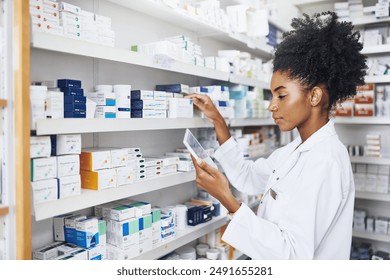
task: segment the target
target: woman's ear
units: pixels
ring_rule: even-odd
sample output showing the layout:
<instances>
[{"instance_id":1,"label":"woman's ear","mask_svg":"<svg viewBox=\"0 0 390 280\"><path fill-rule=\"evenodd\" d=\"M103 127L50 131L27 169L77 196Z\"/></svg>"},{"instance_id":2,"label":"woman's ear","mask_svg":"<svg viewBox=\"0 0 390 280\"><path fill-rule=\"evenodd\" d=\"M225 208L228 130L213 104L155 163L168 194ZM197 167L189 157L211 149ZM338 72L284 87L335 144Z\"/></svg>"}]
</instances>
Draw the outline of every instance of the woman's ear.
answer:
<instances>
[{"instance_id":1,"label":"woman's ear","mask_svg":"<svg viewBox=\"0 0 390 280\"><path fill-rule=\"evenodd\" d=\"M324 92L322 88L317 86L313 87L310 93L310 103L312 107L318 106L323 98Z\"/></svg>"}]
</instances>

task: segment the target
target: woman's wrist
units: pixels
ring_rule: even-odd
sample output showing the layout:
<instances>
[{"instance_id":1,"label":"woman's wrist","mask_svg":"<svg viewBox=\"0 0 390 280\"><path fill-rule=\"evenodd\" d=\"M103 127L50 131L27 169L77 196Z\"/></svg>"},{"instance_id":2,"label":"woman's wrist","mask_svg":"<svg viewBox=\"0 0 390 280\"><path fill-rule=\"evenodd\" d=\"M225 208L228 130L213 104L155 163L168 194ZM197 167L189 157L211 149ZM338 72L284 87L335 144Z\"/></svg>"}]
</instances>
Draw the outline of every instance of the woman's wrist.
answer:
<instances>
[{"instance_id":1,"label":"woman's wrist","mask_svg":"<svg viewBox=\"0 0 390 280\"><path fill-rule=\"evenodd\" d=\"M235 213L240 207L241 205L234 196L230 193L219 201L221 201L221 202L228 211L231 214Z\"/></svg>"}]
</instances>

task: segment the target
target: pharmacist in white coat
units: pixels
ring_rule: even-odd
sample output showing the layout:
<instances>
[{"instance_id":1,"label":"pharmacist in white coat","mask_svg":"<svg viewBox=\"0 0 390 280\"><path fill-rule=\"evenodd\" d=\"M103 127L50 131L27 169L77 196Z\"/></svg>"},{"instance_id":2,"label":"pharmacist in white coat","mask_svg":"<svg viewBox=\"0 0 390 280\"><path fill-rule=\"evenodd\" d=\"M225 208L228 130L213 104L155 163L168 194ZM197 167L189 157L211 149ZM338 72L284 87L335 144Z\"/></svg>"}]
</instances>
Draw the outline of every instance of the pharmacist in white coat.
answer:
<instances>
[{"instance_id":1,"label":"pharmacist in white coat","mask_svg":"<svg viewBox=\"0 0 390 280\"><path fill-rule=\"evenodd\" d=\"M359 53L362 47L358 40L359 35L352 31L353 26L345 22L338 22L336 14L328 12L310 17L306 15L301 19L293 19L292 32L284 36L284 40L277 46L274 58L274 70L271 82L272 99L268 108L281 131L289 131L297 127L300 136L289 144L273 152L267 159L261 158L255 161L244 160L235 140L231 136L224 120L208 96L195 94L190 95L196 105L213 122L220 146L214 156L221 164L231 184L240 191L254 195L263 194L256 214L246 205L237 201L230 190L228 181L222 173L203 162L194 160L197 174L197 184L219 200L227 209L232 217L222 239L253 259L348 259L350 254L354 200L354 184L350 160L345 146L340 141L335 130L333 121L329 119L329 113L336 103L356 93L356 86L363 83L365 72L365 57Z\"/></svg>"}]
</instances>

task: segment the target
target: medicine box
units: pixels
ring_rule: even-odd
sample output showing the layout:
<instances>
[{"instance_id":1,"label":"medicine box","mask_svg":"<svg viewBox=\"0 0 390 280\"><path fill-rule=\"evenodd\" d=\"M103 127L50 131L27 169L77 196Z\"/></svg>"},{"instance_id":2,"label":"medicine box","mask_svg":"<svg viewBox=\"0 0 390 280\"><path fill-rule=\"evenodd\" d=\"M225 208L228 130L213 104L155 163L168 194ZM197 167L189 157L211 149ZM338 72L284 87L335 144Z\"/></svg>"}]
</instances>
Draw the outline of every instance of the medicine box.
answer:
<instances>
[{"instance_id":1,"label":"medicine box","mask_svg":"<svg viewBox=\"0 0 390 280\"><path fill-rule=\"evenodd\" d=\"M55 157L50 157L46 158L39 158L31 159L31 181L37 181L41 180L54 178L57 177L57 158Z\"/></svg>"},{"instance_id":2,"label":"medicine box","mask_svg":"<svg viewBox=\"0 0 390 280\"><path fill-rule=\"evenodd\" d=\"M81 152L81 134L69 134L67 135L52 135L51 137L52 151L52 155L61 155L80 154Z\"/></svg>"},{"instance_id":3,"label":"medicine box","mask_svg":"<svg viewBox=\"0 0 390 280\"><path fill-rule=\"evenodd\" d=\"M86 102L85 104L75 103L66 103L68 104L64 104L64 111L67 112L85 112L86 110Z\"/></svg>"},{"instance_id":4,"label":"medicine box","mask_svg":"<svg viewBox=\"0 0 390 280\"><path fill-rule=\"evenodd\" d=\"M82 111L74 112L76 111L73 111L69 112L64 112L64 118L86 118L86 111Z\"/></svg>"},{"instance_id":5,"label":"medicine box","mask_svg":"<svg viewBox=\"0 0 390 280\"><path fill-rule=\"evenodd\" d=\"M63 11L65 11L76 14L80 14L81 10L81 8L79 7L65 2L61 2L60 10Z\"/></svg>"},{"instance_id":6,"label":"medicine box","mask_svg":"<svg viewBox=\"0 0 390 280\"><path fill-rule=\"evenodd\" d=\"M152 247L153 249L157 247L161 244L161 221L159 220L152 223Z\"/></svg>"},{"instance_id":7,"label":"medicine box","mask_svg":"<svg viewBox=\"0 0 390 280\"><path fill-rule=\"evenodd\" d=\"M169 99L169 106L168 117L171 118L192 118L193 116L193 104L191 99L177 98L173 98Z\"/></svg>"},{"instance_id":8,"label":"medicine box","mask_svg":"<svg viewBox=\"0 0 390 280\"><path fill-rule=\"evenodd\" d=\"M72 95L74 96L64 96L64 102L65 106L67 104L84 105L86 104L86 97L84 96L78 96Z\"/></svg>"},{"instance_id":9,"label":"medicine box","mask_svg":"<svg viewBox=\"0 0 390 280\"><path fill-rule=\"evenodd\" d=\"M101 190L109 188L116 187L117 185L116 169L103 169L102 170L92 171L82 170L80 171L82 186L82 188L97 190Z\"/></svg>"},{"instance_id":10,"label":"medicine box","mask_svg":"<svg viewBox=\"0 0 390 280\"><path fill-rule=\"evenodd\" d=\"M135 208L129 205L124 205L118 202L119 203L115 202L103 208L103 217L116 221L121 221L136 217L135 216Z\"/></svg>"},{"instance_id":11,"label":"medicine box","mask_svg":"<svg viewBox=\"0 0 390 280\"><path fill-rule=\"evenodd\" d=\"M152 249L152 216L150 213L139 218L139 252L140 254L148 251Z\"/></svg>"},{"instance_id":12,"label":"medicine box","mask_svg":"<svg viewBox=\"0 0 390 280\"><path fill-rule=\"evenodd\" d=\"M46 260L54 258L58 256L58 252L57 247L63 244L63 242L54 242L50 244L34 250L33 253L33 259L36 260Z\"/></svg>"},{"instance_id":13,"label":"medicine box","mask_svg":"<svg viewBox=\"0 0 390 280\"><path fill-rule=\"evenodd\" d=\"M131 248L138 250L134 255L138 255L139 250L139 222L138 218L133 218L122 221L117 221L109 220L108 222L110 231L108 243L114 245L123 250L127 250Z\"/></svg>"},{"instance_id":14,"label":"medicine box","mask_svg":"<svg viewBox=\"0 0 390 280\"><path fill-rule=\"evenodd\" d=\"M61 79L57 80L57 87L59 88L72 87L77 88L81 88L81 81L79 80L64 79Z\"/></svg>"},{"instance_id":15,"label":"medicine box","mask_svg":"<svg viewBox=\"0 0 390 280\"><path fill-rule=\"evenodd\" d=\"M92 92L86 93L86 97L87 97L93 101L99 106L107 106L109 107L116 106L116 104L115 93L106 91L98 91L96 92Z\"/></svg>"},{"instance_id":16,"label":"medicine box","mask_svg":"<svg viewBox=\"0 0 390 280\"><path fill-rule=\"evenodd\" d=\"M189 92L189 86L184 84L165 84L163 85L156 85L156 90L159 91L163 91L177 93L184 93L188 94Z\"/></svg>"},{"instance_id":17,"label":"medicine box","mask_svg":"<svg viewBox=\"0 0 390 280\"><path fill-rule=\"evenodd\" d=\"M98 220L99 236L99 242L101 246L105 246L107 243L107 222L104 220L100 219Z\"/></svg>"},{"instance_id":18,"label":"medicine box","mask_svg":"<svg viewBox=\"0 0 390 280\"><path fill-rule=\"evenodd\" d=\"M128 153L128 159L129 161L135 159L141 159L142 157L142 153Z\"/></svg>"},{"instance_id":19,"label":"medicine box","mask_svg":"<svg viewBox=\"0 0 390 280\"><path fill-rule=\"evenodd\" d=\"M182 159L181 159L178 164L178 171L186 171L184 172L194 171L195 169L194 165L192 161L193 160L186 159L188 160Z\"/></svg>"},{"instance_id":20,"label":"medicine box","mask_svg":"<svg viewBox=\"0 0 390 280\"><path fill-rule=\"evenodd\" d=\"M57 179L50 179L46 180L42 180L34 182L31 182L33 201L34 204L37 204L45 202L57 200L58 196L58 194Z\"/></svg>"},{"instance_id":21,"label":"medicine box","mask_svg":"<svg viewBox=\"0 0 390 280\"><path fill-rule=\"evenodd\" d=\"M83 220L87 218L85 215L73 215L75 216L66 217L64 222L65 226L65 238L66 242L74 244L76 244L76 221L81 220Z\"/></svg>"},{"instance_id":22,"label":"medicine box","mask_svg":"<svg viewBox=\"0 0 390 280\"><path fill-rule=\"evenodd\" d=\"M132 109L131 112L131 118L167 118L167 111L165 110L150 110L148 109L144 110L140 110Z\"/></svg>"},{"instance_id":23,"label":"medicine box","mask_svg":"<svg viewBox=\"0 0 390 280\"><path fill-rule=\"evenodd\" d=\"M162 164L162 162L160 158L145 158L145 165L146 169L148 167L157 166L161 166Z\"/></svg>"},{"instance_id":24,"label":"medicine box","mask_svg":"<svg viewBox=\"0 0 390 280\"><path fill-rule=\"evenodd\" d=\"M66 214L62 215L53 217L54 233L54 240L57 241L65 241L65 218L70 217L75 215L72 214Z\"/></svg>"},{"instance_id":25,"label":"medicine box","mask_svg":"<svg viewBox=\"0 0 390 280\"><path fill-rule=\"evenodd\" d=\"M135 170L143 168L145 168L145 159L143 158L131 158L133 159L128 159L128 163L127 166Z\"/></svg>"},{"instance_id":26,"label":"medicine box","mask_svg":"<svg viewBox=\"0 0 390 280\"><path fill-rule=\"evenodd\" d=\"M81 179L79 174L75 175L74 175L62 177L57 179L58 181L58 199L61 199L81 194Z\"/></svg>"},{"instance_id":27,"label":"medicine box","mask_svg":"<svg viewBox=\"0 0 390 280\"><path fill-rule=\"evenodd\" d=\"M79 174L80 166L80 159L79 155L65 155L61 156L57 156L57 176L60 177L75 175Z\"/></svg>"},{"instance_id":28,"label":"medicine box","mask_svg":"<svg viewBox=\"0 0 390 280\"><path fill-rule=\"evenodd\" d=\"M110 260L128 260L135 257L139 254L139 243L133 243L135 244L126 249L121 249L115 246L107 244L107 259Z\"/></svg>"},{"instance_id":29,"label":"medicine box","mask_svg":"<svg viewBox=\"0 0 390 280\"><path fill-rule=\"evenodd\" d=\"M129 184L133 182L134 178L134 172L133 168L126 166L124 167L120 167L116 168L117 176L117 185L120 186Z\"/></svg>"},{"instance_id":30,"label":"medicine box","mask_svg":"<svg viewBox=\"0 0 390 280\"><path fill-rule=\"evenodd\" d=\"M175 173L178 171L178 165L176 164L172 164L174 165L170 165L161 167L160 171L162 175L170 174Z\"/></svg>"},{"instance_id":31,"label":"medicine box","mask_svg":"<svg viewBox=\"0 0 390 280\"><path fill-rule=\"evenodd\" d=\"M76 221L75 227L76 229L76 244L81 247L85 248L89 248L95 246L99 244L99 238L98 219L94 217L93 218L89 218L84 220L80 220Z\"/></svg>"},{"instance_id":32,"label":"medicine box","mask_svg":"<svg viewBox=\"0 0 390 280\"><path fill-rule=\"evenodd\" d=\"M128 150L126 149L112 149L110 150L111 154L111 166L112 168L117 167L127 166L128 158Z\"/></svg>"},{"instance_id":33,"label":"medicine box","mask_svg":"<svg viewBox=\"0 0 390 280\"><path fill-rule=\"evenodd\" d=\"M87 258L89 260L104 260L106 257L106 252L105 254L106 249L106 245L102 245L100 244L98 245L87 249L86 250L88 255ZM100 243L100 236L99 237L99 243Z\"/></svg>"},{"instance_id":34,"label":"medicine box","mask_svg":"<svg viewBox=\"0 0 390 280\"><path fill-rule=\"evenodd\" d=\"M31 136L30 139L30 158L50 157L51 153L51 145L50 136Z\"/></svg>"},{"instance_id":35,"label":"medicine box","mask_svg":"<svg viewBox=\"0 0 390 280\"><path fill-rule=\"evenodd\" d=\"M86 170L93 171L104 169L111 168L111 154L110 150L101 149L89 148L85 148L87 149L83 149L80 155L80 167L82 170Z\"/></svg>"},{"instance_id":36,"label":"medicine box","mask_svg":"<svg viewBox=\"0 0 390 280\"><path fill-rule=\"evenodd\" d=\"M174 97L173 92L158 91L154 91L154 100L164 101Z\"/></svg>"},{"instance_id":37,"label":"medicine box","mask_svg":"<svg viewBox=\"0 0 390 280\"><path fill-rule=\"evenodd\" d=\"M84 94L84 90L82 88L68 87L62 87L61 86L60 91L64 93L64 96L83 96Z\"/></svg>"},{"instance_id":38,"label":"medicine box","mask_svg":"<svg viewBox=\"0 0 390 280\"><path fill-rule=\"evenodd\" d=\"M167 101L163 100L131 100L131 109L134 110L164 110L168 109Z\"/></svg>"},{"instance_id":39,"label":"medicine box","mask_svg":"<svg viewBox=\"0 0 390 280\"><path fill-rule=\"evenodd\" d=\"M96 118L116 118L116 107L114 106L96 106L95 117Z\"/></svg>"},{"instance_id":40,"label":"medicine box","mask_svg":"<svg viewBox=\"0 0 390 280\"><path fill-rule=\"evenodd\" d=\"M48 91L47 93L46 104L46 114L47 118L57 119L62 118L64 118L64 94L61 92L52 91Z\"/></svg>"}]
</instances>

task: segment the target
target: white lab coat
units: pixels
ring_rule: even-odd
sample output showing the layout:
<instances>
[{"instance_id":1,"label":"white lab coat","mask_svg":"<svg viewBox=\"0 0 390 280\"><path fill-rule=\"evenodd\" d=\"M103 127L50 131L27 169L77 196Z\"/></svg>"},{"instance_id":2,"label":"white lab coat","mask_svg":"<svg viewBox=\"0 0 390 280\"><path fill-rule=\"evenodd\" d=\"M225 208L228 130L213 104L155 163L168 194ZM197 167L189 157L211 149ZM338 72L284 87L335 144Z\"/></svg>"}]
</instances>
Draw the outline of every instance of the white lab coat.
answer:
<instances>
[{"instance_id":1,"label":"white lab coat","mask_svg":"<svg viewBox=\"0 0 390 280\"><path fill-rule=\"evenodd\" d=\"M273 152L268 159L260 158L254 162L244 159L235 141L231 138L222 145L216 152L214 156L221 164L231 184L242 192L256 195L264 193L256 215L247 205L243 203L230 222L223 236L223 240L253 259L348 259L350 254L355 190L350 160L346 148L339 140L334 128L334 124L331 120L303 143L299 137L289 144ZM271 196L272 189L276 194L276 199Z\"/></svg>"}]
</instances>

